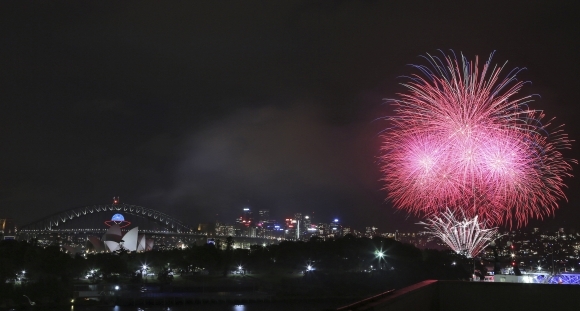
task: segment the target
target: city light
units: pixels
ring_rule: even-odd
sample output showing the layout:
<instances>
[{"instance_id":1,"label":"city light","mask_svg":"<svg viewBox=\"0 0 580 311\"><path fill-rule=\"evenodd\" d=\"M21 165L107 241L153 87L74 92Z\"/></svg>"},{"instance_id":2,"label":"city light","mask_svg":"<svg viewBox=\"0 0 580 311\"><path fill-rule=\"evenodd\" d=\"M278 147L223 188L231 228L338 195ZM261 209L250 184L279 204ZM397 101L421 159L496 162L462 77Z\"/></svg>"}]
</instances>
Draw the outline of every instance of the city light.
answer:
<instances>
[{"instance_id":1,"label":"city light","mask_svg":"<svg viewBox=\"0 0 580 311\"><path fill-rule=\"evenodd\" d=\"M358 238L368 238L393 239L402 243L411 244L420 249L434 247L436 243L441 244L438 238L433 240L433 234L428 234L422 227L419 232L380 231L373 225L361 230L347 226L341 227L345 219L331 218L322 223L315 222L312 215L306 223L306 214L301 217L288 217L288 222L272 220L248 220L253 224L248 228L242 228L240 233L238 226L221 223L216 228L216 234L214 238L211 229L207 231L206 225L202 226L206 231L181 233L174 236L163 233L163 237L155 236L164 231L144 229L143 233L154 239L160 239L159 245L167 245L160 250L181 249L181 245L193 245L201 234L206 241L224 240L220 236L231 236L236 240L232 247L251 250L256 245L262 246L259 251L271 251L275 245L285 240L296 241L296 231L299 227L301 240L307 243L311 240L321 242L338 239L349 233ZM508 270L512 265L517 266L523 274L533 271L537 272L536 265L546 265L546 270L542 270L542 274L549 272L574 274L574 266L579 265L577 247L580 234L573 231L564 233L562 228L551 232L533 228L533 230L511 230L507 232L508 237L498 239L493 249L487 249L481 258L491 258L495 250L501 258L509 258L503 262L502 269L504 273L514 273L514 269ZM459 213L455 213L455 221L448 222L449 234L456 237L456 252L469 256L469 244L471 240L478 240L478 234L489 229L479 222L479 233L477 229L478 224L472 219L466 218ZM107 229L63 229L53 232L43 232L48 235L38 239L40 246L47 246L55 242L47 236L59 237L62 246L67 245L71 248L81 248L87 242L87 235L98 238L107 232ZM393 269L392 265L397 263L389 260L391 253L384 245L378 244L376 248L365 249L363 254L357 256L361 261L360 269L368 272L369 264L373 266L372 270L376 272ZM108 276L103 271L92 268L84 272L83 279L95 284ZM144 256L136 272L143 283L147 283L152 268L145 261ZM317 263L307 261L301 268L302 273L324 269L324 262ZM22 282L29 281L27 266L22 265L18 274L14 275L14 281ZM245 268L238 261L239 266L234 265L230 272L242 276ZM458 257L450 257L446 264L454 268L462 263L456 261ZM170 259L161 264L165 270L176 267L169 264ZM87 258L93 253L107 252L86 249ZM295 223L293 228L288 227L289 223L300 221L300 227ZM274 230L281 227L289 233L285 237L282 231ZM344 260L356 260L356 257L343 256ZM551 255L550 251L554 251L554 262L550 265ZM217 247L225 248L225 243L219 243ZM208 267L198 267L199 272ZM259 229L257 223L263 224ZM111 219L110 214L105 219ZM469 224L464 228L460 227Z\"/></svg>"},{"instance_id":2,"label":"city light","mask_svg":"<svg viewBox=\"0 0 580 311\"><path fill-rule=\"evenodd\" d=\"M376 250L374 254L377 259L378 265L377 265L380 270L382 270L383 266L382 262L380 262L384 259L385 255L385 252L381 250ZM372 269L372 266L371 267Z\"/></svg>"}]
</instances>

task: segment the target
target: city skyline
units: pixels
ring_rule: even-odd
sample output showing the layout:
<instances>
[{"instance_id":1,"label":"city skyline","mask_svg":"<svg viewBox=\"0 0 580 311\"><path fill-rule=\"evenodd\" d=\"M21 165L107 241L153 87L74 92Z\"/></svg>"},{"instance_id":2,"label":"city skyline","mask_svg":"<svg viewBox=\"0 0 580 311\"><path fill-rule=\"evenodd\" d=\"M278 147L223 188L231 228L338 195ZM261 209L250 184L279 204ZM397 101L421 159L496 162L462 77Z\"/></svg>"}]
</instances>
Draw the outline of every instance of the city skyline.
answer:
<instances>
[{"instance_id":1,"label":"city skyline","mask_svg":"<svg viewBox=\"0 0 580 311\"><path fill-rule=\"evenodd\" d=\"M312 213L319 219L347 219L353 228L375 227L404 231L413 230L420 219L393 208L382 185L379 167L380 135L389 125L382 119L393 111L384 101L402 91L400 75L410 72L407 64L420 63L420 55L452 50L471 58L486 59L494 50L497 62L509 61L506 68L527 67L517 75L521 81L532 81L520 95L540 94L531 105L554 117L574 141L580 138L576 89L578 39L580 31L578 11L570 4L517 1L495 5L484 3L461 5L425 1L419 4L378 2L316 3L305 1L277 3L188 3L179 8L160 3L141 5L118 3L108 6L70 1L54 5L42 4L4 3L1 11L0 88L2 139L0 190L0 217L12 218L21 225L72 207L108 203L112 196L121 196L121 201L159 210L190 223L206 222L216 218L233 219L241 208L269 209L272 215L292 215L297 212ZM559 201L560 208L541 221L533 220L525 227L578 227L580 222L580 179L565 178L567 201ZM580 149L575 141L566 157L580 159Z\"/></svg>"},{"instance_id":2,"label":"city skyline","mask_svg":"<svg viewBox=\"0 0 580 311\"><path fill-rule=\"evenodd\" d=\"M395 234L417 234L431 236L437 240L440 240L428 224L433 224L431 219L429 223L419 222L405 231L395 228L379 228L370 223L360 227L352 226L348 219L319 219L307 213L298 212L285 216L275 215L270 217L270 210L260 210L256 212L257 217L253 216L254 212L245 207L238 212L241 216L230 219L218 219L194 223L184 223L179 220L158 211L134 205L128 205L115 201L115 203L106 205L95 205L61 211L60 215L52 215L52 221L47 218L37 219L37 221L23 225L19 224L17 220L9 218L0 218L0 233L11 238L25 232L25 235L38 231L46 231L45 225L49 222L55 222L47 232L67 232L88 230L93 231L105 230L106 226L101 228L103 223L107 226L117 223L123 228L132 225L147 228L151 232L186 232L190 234L215 234L225 236L250 236L247 230L252 228L261 230L256 236L264 235L264 230L272 231L275 225L279 231L292 230L289 236L287 231L285 237L296 240L297 220L300 220L300 239L308 239L313 236L325 236L329 234L331 238L343 236L349 234L371 237L376 235L396 238ZM518 232L540 232L544 233L555 232L559 234L580 234L580 228L576 226L560 227L539 226L535 227L493 229L497 234L496 238ZM151 221L160 217L165 220L159 222ZM219 226L233 231L218 230ZM68 221L62 221L62 217L66 217ZM333 227L339 230L333 233ZM316 231L307 232L309 228ZM474 220L463 220L468 223ZM122 215L126 213L127 217Z\"/></svg>"}]
</instances>

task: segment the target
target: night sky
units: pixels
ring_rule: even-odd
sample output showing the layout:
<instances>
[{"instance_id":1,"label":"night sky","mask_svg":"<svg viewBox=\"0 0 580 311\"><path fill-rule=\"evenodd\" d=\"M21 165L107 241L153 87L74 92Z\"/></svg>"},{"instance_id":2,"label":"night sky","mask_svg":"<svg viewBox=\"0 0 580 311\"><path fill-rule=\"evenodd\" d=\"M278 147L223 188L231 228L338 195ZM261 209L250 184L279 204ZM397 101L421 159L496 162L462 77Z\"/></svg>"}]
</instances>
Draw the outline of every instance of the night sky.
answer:
<instances>
[{"instance_id":1,"label":"night sky","mask_svg":"<svg viewBox=\"0 0 580 311\"><path fill-rule=\"evenodd\" d=\"M531 107L545 110L548 118L556 117L573 139L580 140L579 104L580 78L580 11L572 1L485 1L469 3L459 1L283 1L96 2L76 1L49 3L26 1L0 2L0 145L0 217L13 217L19 226L64 209L87 205L112 203L112 196L120 196L122 202L160 210L193 225L218 221L232 223L243 207L270 210L273 218L281 219L297 212L310 213L318 223L337 218L359 230L374 224L381 231L418 230L417 219L392 208L379 181L379 132L389 125L379 119L392 111L384 101L403 89L401 76L414 72L407 64L425 64L418 55L451 49L468 57L485 59L495 50L494 63L508 62L506 68L527 67L518 78L534 82L523 89L530 94L540 94ZM555 216L528 226L580 227L579 177L567 179L569 202L562 202ZM580 160L578 143L568 155Z\"/></svg>"}]
</instances>

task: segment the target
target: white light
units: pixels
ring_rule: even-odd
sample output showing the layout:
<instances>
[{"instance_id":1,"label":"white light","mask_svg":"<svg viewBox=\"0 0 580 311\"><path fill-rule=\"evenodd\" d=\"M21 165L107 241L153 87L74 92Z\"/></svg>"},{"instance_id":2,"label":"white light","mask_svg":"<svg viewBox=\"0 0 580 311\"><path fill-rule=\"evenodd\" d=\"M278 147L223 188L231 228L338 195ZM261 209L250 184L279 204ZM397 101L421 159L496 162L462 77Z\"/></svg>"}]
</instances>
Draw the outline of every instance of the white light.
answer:
<instances>
[{"instance_id":1,"label":"white light","mask_svg":"<svg viewBox=\"0 0 580 311\"><path fill-rule=\"evenodd\" d=\"M439 238L453 250L458 254L462 254L469 258L473 258L489 244L498 233L498 228L486 228L486 223L478 221L477 217L469 218L462 214L457 214L448 209L442 215L442 217L434 217L425 222L418 223L425 226L426 233Z\"/></svg>"},{"instance_id":2,"label":"white light","mask_svg":"<svg viewBox=\"0 0 580 311\"><path fill-rule=\"evenodd\" d=\"M120 287L117 285L115 286L115 290L119 290Z\"/></svg>"},{"instance_id":3,"label":"white light","mask_svg":"<svg viewBox=\"0 0 580 311\"><path fill-rule=\"evenodd\" d=\"M338 219L334 219L334 222L338 222Z\"/></svg>"}]
</instances>

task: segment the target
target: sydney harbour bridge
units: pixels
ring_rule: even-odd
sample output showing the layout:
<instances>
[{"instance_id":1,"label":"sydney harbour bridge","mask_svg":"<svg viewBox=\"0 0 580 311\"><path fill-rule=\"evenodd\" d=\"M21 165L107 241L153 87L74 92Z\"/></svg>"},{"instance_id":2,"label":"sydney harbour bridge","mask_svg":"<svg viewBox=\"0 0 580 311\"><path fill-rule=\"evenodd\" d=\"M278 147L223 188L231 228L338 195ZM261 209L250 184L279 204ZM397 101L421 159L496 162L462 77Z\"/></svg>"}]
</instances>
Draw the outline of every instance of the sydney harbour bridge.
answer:
<instances>
[{"instance_id":1,"label":"sydney harbour bridge","mask_svg":"<svg viewBox=\"0 0 580 311\"><path fill-rule=\"evenodd\" d=\"M121 214L131 221L131 226L139 226L139 231L152 235L177 238L190 241L197 241L197 244L203 243L210 239L225 239L214 232L201 231L195 226L187 224L176 218L160 211L142 206L119 203L92 205L70 208L41 218L22 226L18 230L18 240L28 240L42 236L58 234L61 238L75 234L104 234L108 228L103 222L107 222L112 216ZM240 237L234 237L236 241L245 245L256 244L273 244L272 239L256 237L244 236Z\"/></svg>"}]
</instances>

